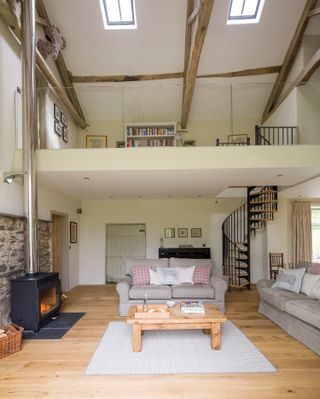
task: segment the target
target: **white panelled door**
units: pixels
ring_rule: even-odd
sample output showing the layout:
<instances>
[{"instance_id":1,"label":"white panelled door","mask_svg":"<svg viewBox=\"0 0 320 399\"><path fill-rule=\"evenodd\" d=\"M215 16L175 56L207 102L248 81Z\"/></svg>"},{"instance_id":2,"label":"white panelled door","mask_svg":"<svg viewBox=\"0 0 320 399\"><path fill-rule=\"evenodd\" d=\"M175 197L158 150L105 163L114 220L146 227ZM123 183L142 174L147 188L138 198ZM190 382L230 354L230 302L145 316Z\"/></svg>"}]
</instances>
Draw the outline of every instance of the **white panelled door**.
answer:
<instances>
[{"instance_id":1,"label":"white panelled door","mask_svg":"<svg viewBox=\"0 0 320 399\"><path fill-rule=\"evenodd\" d=\"M125 275L125 268L124 259L128 256L144 259L146 254L146 243L145 234L146 228L145 224L106 224L106 282L116 282Z\"/></svg>"}]
</instances>

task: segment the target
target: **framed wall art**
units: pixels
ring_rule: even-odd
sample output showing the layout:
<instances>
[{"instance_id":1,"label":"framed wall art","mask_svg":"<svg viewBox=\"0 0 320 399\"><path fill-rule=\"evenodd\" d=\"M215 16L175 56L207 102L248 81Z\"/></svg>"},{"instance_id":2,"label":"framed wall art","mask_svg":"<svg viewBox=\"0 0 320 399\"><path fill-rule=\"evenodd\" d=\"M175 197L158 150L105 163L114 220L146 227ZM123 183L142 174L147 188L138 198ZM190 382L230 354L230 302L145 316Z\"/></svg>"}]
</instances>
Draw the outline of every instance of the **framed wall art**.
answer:
<instances>
[{"instance_id":1,"label":"framed wall art","mask_svg":"<svg viewBox=\"0 0 320 399\"><path fill-rule=\"evenodd\" d=\"M70 243L77 243L77 223L75 222L70 222Z\"/></svg>"},{"instance_id":2,"label":"framed wall art","mask_svg":"<svg viewBox=\"0 0 320 399\"><path fill-rule=\"evenodd\" d=\"M62 136L63 132L63 128L61 124L59 124L61 123L55 120L54 123L54 130L57 135Z\"/></svg>"},{"instance_id":3,"label":"framed wall art","mask_svg":"<svg viewBox=\"0 0 320 399\"><path fill-rule=\"evenodd\" d=\"M174 238L175 236L175 228L165 228L164 231L164 237L167 238Z\"/></svg>"},{"instance_id":4,"label":"framed wall art","mask_svg":"<svg viewBox=\"0 0 320 399\"><path fill-rule=\"evenodd\" d=\"M178 237L181 238L187 238L188 236L188 228L178 228Z\"/></svg>"},{"instance_id":5,"label":"framed wall art","mask_svg":"<svg viewBox=\"0 0 320 399\"><path fill-rule=\"evenodd\" d=\"M56 104L54 104L54 119L59 122L60 122L61 118L61 111L58 105Z\"/></svg>"},{"instance_id":6,"label":"framed wall art","mask_svg":"<svg viewBox=\"0 0 320 399\"><path fill-rule=\"evenodd\" d=\"M63 133L62 137L64 142L67 143L68 143L69 132L67 127L65 126L63 126Z\"/></svg>"},{"instance_id":7,"label":"framed wall art","mask_svg":"<svg viewBox=\"0 0 320 399\"><path fill-rule=\"evenodd\" d=\"M65 116L63 112L61 112L61 120L62 124L66 127L68 126L68 120L66 116Z\"/></svg>"},{"instance_id":8,"label":"framed wall art","mask_svg":"<svg viewBox=\"0 0 320 399\"><path fill-rule=\"evenodd\" d=\"M86 138L86 148L106 148L107 146L107 136L99 135L87 135Z\"/></svg>"},{"instance_id":9,"label":"framed wall art","mask_svg":"<svg viewBox=\"0 0 320 399\"><path fill-rule=\"evenodd\" d=\"M194 238L201 238L202 236L202 229L200 228L191 228L191 237Z\"/></svg>"}]
</instances>

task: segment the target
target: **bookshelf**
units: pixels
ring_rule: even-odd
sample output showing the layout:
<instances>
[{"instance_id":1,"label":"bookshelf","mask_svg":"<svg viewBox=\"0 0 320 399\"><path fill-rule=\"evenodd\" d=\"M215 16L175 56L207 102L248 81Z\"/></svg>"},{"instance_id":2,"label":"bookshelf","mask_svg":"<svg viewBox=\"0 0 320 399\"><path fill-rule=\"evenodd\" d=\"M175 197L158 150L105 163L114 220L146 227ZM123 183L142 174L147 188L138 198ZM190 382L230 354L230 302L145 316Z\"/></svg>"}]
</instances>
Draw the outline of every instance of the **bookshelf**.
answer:
<instances>
[{"instance_id":1,"label":"bookshelf","mask_svg":"<svg viewBox=\"0 0 320 399\"><path fill-rule=\"evenodd\" d=\"M176 146L176 123L172 122L158 123L130 123L125 125L125 146L130 148L131 147L159 147Z\"/></svg>"}]
</instances>

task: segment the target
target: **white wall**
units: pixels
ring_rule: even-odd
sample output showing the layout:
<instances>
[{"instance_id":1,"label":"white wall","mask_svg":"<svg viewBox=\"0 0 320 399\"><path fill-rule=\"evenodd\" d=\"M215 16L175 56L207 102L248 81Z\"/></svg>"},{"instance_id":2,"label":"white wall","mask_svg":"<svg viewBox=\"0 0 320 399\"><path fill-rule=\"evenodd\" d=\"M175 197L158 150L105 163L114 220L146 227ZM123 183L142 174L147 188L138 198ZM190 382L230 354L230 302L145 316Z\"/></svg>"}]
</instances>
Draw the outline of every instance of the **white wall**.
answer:
<instances>
[{"instance_id":1,"label":"white wall","mask_svg":"<svg viewBox=\"0 0 320 399\"><path fill-rule=\"evenodd\" d=\"M230 130L230 119L220 119L222 120L206 121L201 121L189 120L186 132L181 134L183 140L195 140L197 146L215 146L217 137L222 141L227 141ZM121 119L118 121L89 121L89 126L85 131L78 128L79 136L79 144L80 148L86 148L86 135L102 135L107 136L107 145L110 149L116 146L116 141L124 141L124 130ZM233 124L234 134L247 134L251 139L251 143L254 143L254 139L255 125L259 124L259 118L254 119L234 119Z\"/></svg>"},{"instance_id":2,"label":"white wall","mask_svg":"<svg viewBox=\"0 0 320 399\"><path fill-rule=\"evenodd\" d=\"M2 178L4 172L9 172L13 171L14 162L15 136L15 92L17 87L21 87L21 74L20 49L16 42L12 39L11 35L0 18L0 212L19 215L23 215L23 204L22 200L23 190L23 186L16 182L10 185L3 183Z\"/></svg>"},{"instance_id":3,"label":"white wall","mask_svg":"<svg viewBox=\"0 0 320 399\"><path fill-rule=\"evenodd\" d=\"M195 247L200 247L204 244L212 249L212 256L217 267L221 267L222 246L221 241L221 225L227 215L243 203L243 200L236 199L228 200L173 200L135 200L84 201L82 205L80 245L80 284L103 284L105 280L105 247L106 223L146 223L146 257L157 258L160 241L165 227L187 227L189 231L189 237L185 239L164 239L164 247L175 247L181 244L191 244ZM190 227L202 227L202 238L196 239L190 238Z\"/></svg>"}]
</instances>

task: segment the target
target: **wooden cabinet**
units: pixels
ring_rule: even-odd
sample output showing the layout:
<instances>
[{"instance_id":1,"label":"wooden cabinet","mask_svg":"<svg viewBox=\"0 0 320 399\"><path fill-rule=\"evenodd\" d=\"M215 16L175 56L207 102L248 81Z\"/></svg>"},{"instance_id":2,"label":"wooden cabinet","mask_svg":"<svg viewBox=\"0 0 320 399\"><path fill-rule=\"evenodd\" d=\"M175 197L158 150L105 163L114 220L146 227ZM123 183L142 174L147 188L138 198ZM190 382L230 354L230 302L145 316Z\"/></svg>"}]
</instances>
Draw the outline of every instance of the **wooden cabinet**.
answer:
<instances>
[{"instance_id":1,"label":"wooden cabinet","mask_svg":"<svg viewBox=\"0 0 320 399\"><path fill-rule=\"evenodd\" d=\"M210 248L202 247L204 248L195 248L180 247L176 248L159 248L159 258L169 258L173 257L178 258L204 259L210 259L211 257L211 253Z\"/></svg>"},{"instance_id":2,"label":"wooden cabinet","mask_svg":"<svg viewBox=\"0 0 320 399\"><path fill-rule=\"evenodd\" d=\"M172 122L161 122L157 123L134 123L126 124L125 129L125 147L159 147L176 146L176 123Z\"/></svg>"}]
</instances>

